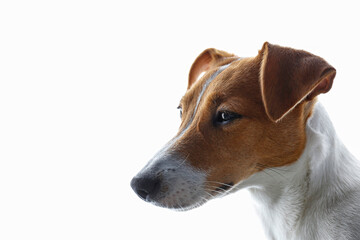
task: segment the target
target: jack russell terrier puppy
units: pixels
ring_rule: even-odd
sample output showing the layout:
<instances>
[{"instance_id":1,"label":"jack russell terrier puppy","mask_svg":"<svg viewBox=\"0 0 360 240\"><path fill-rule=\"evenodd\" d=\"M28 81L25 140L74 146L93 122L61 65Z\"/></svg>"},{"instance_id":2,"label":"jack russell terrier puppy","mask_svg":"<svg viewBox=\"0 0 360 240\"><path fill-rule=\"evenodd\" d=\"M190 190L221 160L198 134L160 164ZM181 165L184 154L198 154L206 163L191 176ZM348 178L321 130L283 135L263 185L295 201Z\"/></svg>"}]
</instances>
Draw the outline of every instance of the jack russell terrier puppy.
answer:
<instances>
[{"instance_id":1,"label":"jack russell terrier puppy","mask_svg":"<svg viewBox=\"0 0 360 240\"><path fill-rule=\"evenodd\" d=\"M179 105L182 122L176 136L168 142L132 180L130 184L139 197L158 206L181 210L187 210L200 206L212 198L225 195L244 188L248 188L254 199L268 238L278 240L313 239L338 240L342 239L351 240L360 239L360 165L338 138L330 120L322 105L317 102L317 95L327 92L331 89L336 70L323 59L308 52L265 43L256 57L243 58L215 49L207 49L198 56L190 70L187 90Z\"/></svg>"}]
</instances>

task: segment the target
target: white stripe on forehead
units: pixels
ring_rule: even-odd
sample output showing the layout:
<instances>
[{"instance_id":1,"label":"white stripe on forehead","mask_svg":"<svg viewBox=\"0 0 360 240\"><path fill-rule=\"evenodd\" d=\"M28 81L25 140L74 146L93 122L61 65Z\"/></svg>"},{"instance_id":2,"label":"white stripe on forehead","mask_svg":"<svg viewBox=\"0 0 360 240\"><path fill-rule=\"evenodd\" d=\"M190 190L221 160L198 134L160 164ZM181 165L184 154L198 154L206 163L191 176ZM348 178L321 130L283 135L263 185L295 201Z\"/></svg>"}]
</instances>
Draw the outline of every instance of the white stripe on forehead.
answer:
<instances>
[{"instance_id":1,"label":"white stripe on forehead","mask_svg":"<svg viewBox=\"0 0 360 240\"><path fill-rule=\"evenodd\" d=\"M204 93L212 81L223 71L228 67L230 66L232 62L231 63L221 66L216 72L211 75L209 79L207 79L202 88L197 100L195 108L193 113L189 121L184 130L183 130L179 136L179 137L183 135L184 134L191 124L194 118L201 100Z\"/></svg>"},{"instance_id":2,"label":"white stripe on forehead","mask_svg":"<svg viewBox=\"0 0 360 240\"><path fill-rule=\"evenodd\" d=\"M175 137L166 144L154 157L144 168L145 169L149 168L159 160L163 159L167 159L163 157L169 154L169 150L178 139L182 137L189 128L191 124L192 123L196 113L202 97L204 94L207 88L214 79L223 71L233 63L232 61L231 63L221 66L215 73L211 75L209 79L207 79L202 88L197 100L195 108L193 113L189 121L186 126L182 131L182 132ZM166 161L166 164L168 164L168 161ZM178 164L176 161L174 163ZM241 58L237 59L240 60Z\"/></svg>"},{"instance_id":3,"label":"white stripe on forehead","mask_svg":"<svg viewBox=\"0 0 360 240\"><path fill-rule=\"evenodd\" d=\"M212 74L210 78L206 80L206 81L203 86L196 103L196 105L191 119L190 122L192 121L194 117L196 112L201 99L205 91L210 84L215 78L217 76L224 70L228 67L229 67L231 63L224 65L219 68L214 74Z\"/></svg>"}]
</instances>

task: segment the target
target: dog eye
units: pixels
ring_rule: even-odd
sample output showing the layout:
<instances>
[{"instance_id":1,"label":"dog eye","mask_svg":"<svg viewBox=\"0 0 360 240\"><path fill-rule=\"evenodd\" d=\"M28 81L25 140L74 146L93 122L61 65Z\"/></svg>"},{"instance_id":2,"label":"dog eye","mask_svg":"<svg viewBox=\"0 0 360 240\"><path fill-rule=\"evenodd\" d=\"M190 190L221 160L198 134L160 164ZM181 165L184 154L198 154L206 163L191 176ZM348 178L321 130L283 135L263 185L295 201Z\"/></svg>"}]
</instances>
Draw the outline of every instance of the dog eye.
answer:
<instances>
[{"instance_id":1,"label":"dog eye","mask_svg":"<svg viewBox=\"0 0 360 240\"><path fill-rule=\"evenodd\" d=\"M183 107L179 106L176 108L180 110L180 118L182 118L182 108Z\"/></svg>"},{"instance_id":2,"label":"dog eye","mask_svg":"<svg viewBox=\"0 0 360 240\"><path fill-rule=\"evenodd\" d=\"M228 123L235 119L242 118L242 115L235 113L227 111L219 111L216 115L215 122L216 124L220 124L223 125Z\"/></svg>"}]
</instances>

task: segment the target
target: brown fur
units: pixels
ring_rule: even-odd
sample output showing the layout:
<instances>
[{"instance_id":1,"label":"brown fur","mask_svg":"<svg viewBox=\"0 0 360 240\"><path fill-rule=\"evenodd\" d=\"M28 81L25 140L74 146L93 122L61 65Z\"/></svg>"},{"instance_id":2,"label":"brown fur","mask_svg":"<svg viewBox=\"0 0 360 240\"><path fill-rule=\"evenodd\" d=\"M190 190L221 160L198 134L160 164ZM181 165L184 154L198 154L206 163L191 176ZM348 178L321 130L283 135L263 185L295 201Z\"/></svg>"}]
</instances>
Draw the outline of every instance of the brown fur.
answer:
<instances>
[{"instance_id":1,"label":"brown fur","mask_svg":"<svg viewBox=\"0 0 360 240\"><path fill-rule=\"evenodd\" d=\"M199 76L202 72L207 71L222 62L227 58L230 58L230 60L233 60L234 54L231 54L224 51L218 50L213 48L209 48L205 50L204 50L195 60L190 70L189 74L188 85L188 89L190 88L193 83L197 80Z\"/></svg>"},{"instance_id":2,"label":"brown fur","mask_svg":"<svg viewBox=\"0 0 360 240\"><path fill-rule=\"evenodd\" d=\"M265 168L284 166L292 163L299 158L305 146L305 121L311 114L316 95L329 90L336 71L322 59L307 52L272 45L265 43L258 56L235 61L235 55L212 49L205 50L195 61L190 71L188 89L181 101L183 112L182 122L179 133L187 126L193 114L198 96L204 83L216 70L220 66L230 61L234 61L229 67L216 77L206 90L199 105L195 116L189 128L174 145L173 150L182 154L191 165L208 173L208 181L224 183L236 183ZM213 121L216 111L225 110L243 115L243 117L223 126L216 126ZM205 75L197 81L196 79L202 71L206 71ZM216 189L220 184L212 183L209 188Z\"/></svg>"},{"instance_id":3,"label":"brown fur","mask_svg":"<svg viewBox=\"0 0 360 240\"><path fill-rule=\"evenodd\" d=\"M325 93L329 91L336 73L335 69L331 66L323 59L310 53L304 51L291 49L265 43L261 52L264 54L261 67L260 78L261 88L263 99L267 114L272 120L276 121L280 119L290 110L294 107L306 96L310 100L321 93Z\"/></svg>"}]
</instances>

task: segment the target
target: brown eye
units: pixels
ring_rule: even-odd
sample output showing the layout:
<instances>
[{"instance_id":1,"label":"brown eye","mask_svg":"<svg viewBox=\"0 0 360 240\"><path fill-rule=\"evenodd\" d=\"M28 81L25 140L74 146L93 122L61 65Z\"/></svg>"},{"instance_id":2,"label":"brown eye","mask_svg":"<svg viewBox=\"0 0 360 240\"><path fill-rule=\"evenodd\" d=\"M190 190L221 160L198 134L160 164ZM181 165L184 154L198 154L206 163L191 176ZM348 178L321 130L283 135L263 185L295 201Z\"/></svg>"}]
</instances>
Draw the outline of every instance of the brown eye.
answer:
<instances>
[{"instance_id":1,"label":"brown eye","mask_svg":"<svg viewBox=\"0 0 360 240\"><path fill-rule=\"evenodd\" d=\"M242 118L242 115L235 113L227 111L218 111L215 118L215 123L219 125L222 125L227 124L236 119Z\"/></svg>"},{"instance_id":2,"label":"brown eye","mask_svg":"<svg viewBox=\"0 0 360 240\"><path fill-rule=\"evenodd\" d=\"M180 110L180 118L182 118L182 108L183 107L179 106L176 108Z\"/></svg>"}]
</instances>

